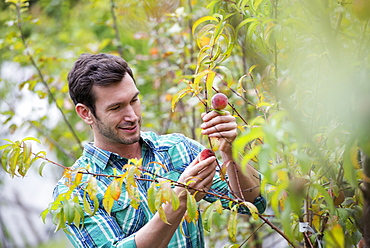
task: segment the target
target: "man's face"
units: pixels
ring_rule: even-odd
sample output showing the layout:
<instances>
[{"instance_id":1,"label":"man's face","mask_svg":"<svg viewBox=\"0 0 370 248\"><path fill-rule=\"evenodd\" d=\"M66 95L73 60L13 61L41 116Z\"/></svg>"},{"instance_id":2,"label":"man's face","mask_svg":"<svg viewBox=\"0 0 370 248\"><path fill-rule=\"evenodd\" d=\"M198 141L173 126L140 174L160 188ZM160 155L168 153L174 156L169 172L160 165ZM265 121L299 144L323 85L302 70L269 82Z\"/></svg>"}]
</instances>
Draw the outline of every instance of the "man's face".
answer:
<instances>
[{"instance_id":1,"label":"man's face","mask_svg":"<svg viewBox=\"0 0 370 248\"><path fill-rule=\"evenodd\" d=\"M100 87L94 86L93 91L96 97L95 108L96 106L96 117L93 117L94 121L92 125L94 132L95 143L100 145L99 147L109 150L110 147L120 145L118 144L129 145L134 144L140 140L141 113L140 108L139 92L132 78L127 73L120 83L106 87Z\"/></svg>"}]
</instances>

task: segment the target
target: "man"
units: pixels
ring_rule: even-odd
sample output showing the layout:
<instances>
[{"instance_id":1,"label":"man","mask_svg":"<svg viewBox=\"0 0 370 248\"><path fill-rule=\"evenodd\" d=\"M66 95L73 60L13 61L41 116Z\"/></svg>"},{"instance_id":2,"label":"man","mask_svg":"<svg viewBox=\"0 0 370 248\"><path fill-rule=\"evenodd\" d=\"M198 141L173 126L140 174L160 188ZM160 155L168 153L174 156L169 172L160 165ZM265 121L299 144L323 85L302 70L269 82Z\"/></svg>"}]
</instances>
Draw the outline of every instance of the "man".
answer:
<instances>
[{"instance_id":1,"label":"man","mask_svg":"<svg viewBox=\"0 0 370 248\"><path fill-rule=\"evenodd\" d=\"M205 191L214 190L220 194L230 195L227 183L221 180L216 170L216 160L213 156L199 162L199 153L205 148L198 143L180 134L172 134L159 136L152 132L141 132L141 118L139 94L131 69L122 58L106 54L82 54L68 75L70 95L75 105L76 112L86 124L91 126L94 136L94 142L86 144L83 155L76 161L73 168L85 167L89 164L92 173L112 175L114 170L119 174L123 173L122 168L130 158L143 158L142 166L146 171L190 186L198 201L202 199L212 202L218 199ZM164 204L163 208L169 225L162 221L158 213L152 214L145 199L151 180L137 180L142 201L138 209L132 207L124 187L119 199L114 204L110 215L105 211L102 205L103 195L113 178L100 176L98 180L98 196L100 207L94 216L85 215L83 226L68 225L68 238L77 247L204 247L201 217L196 223L183 221L187 198L183 187L177 186L173 188L180 198L180 206L175 212L170 204ZM237 135L235 118L227 112L224 116L212 111L202 115L203 122L201 126L203 135L220 139L220 153L224 161L232 161L232 143ZM260 212L264 211L266 203L264 198L260 196L259 175L252 167L247 167L248 175L241 174L240 166L232 163L227 172L231 189L240 198L254 203ZM55 196L68 190L66 178L61 178L55 190ZM83 194L83 189L75 193L81 198ZM222 200L224 207L228 207L228 201ZM248 210L241 208L241 212L247 213ZM143 178L148 174L143 172Z\"/></svg>"}]
</instances>

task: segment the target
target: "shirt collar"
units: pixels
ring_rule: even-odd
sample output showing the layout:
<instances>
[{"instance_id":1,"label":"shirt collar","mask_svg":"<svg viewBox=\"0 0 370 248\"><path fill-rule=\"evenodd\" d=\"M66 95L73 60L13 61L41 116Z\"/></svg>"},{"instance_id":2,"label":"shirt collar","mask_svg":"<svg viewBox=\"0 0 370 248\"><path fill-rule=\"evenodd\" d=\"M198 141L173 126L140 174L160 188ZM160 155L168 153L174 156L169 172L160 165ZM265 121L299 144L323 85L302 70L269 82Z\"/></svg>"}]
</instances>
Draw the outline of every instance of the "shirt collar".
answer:
<instances>
[{"instance_id":1,"label":"shirt collar","mask_svg":"<svg viewBox=\"0 0 370 248\"><path fill-rule=\"evenodd\" d=\"M86 143L84 147L84 151L83 153L84 157L91 159L91 161L96 161L94 164L99 167L103 170L105 169L111 156L113 153L102 149L97 147L91 142L92 143Z\"/></svg>"},{"instance_id":2,"label":"shirt collar","mask_svg":"<svg viewBox=\"0 0 370 248\"><path fill-rule=\"evenodd\" d=\"M123 158L117 154L97 147L91 142L85 144L83 153L84 157L90 158L92 161L96 161L95 165L99 167L101 170L105 170L110 160L114 158L117 159L126 159L124 158ZM151 132L141 132L141 141L145 144L153 150L155 146L153 142L154 141Z\"/></svg>"}]
</instances>

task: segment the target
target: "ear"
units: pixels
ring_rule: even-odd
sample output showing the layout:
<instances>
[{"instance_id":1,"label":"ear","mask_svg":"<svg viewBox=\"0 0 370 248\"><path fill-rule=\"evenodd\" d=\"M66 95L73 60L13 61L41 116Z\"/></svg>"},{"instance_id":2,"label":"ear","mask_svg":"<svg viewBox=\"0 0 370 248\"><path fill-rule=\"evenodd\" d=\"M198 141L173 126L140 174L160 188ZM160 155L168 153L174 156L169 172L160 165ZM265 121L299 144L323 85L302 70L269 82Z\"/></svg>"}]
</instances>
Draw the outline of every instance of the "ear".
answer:
<instances>
[{"instance_id":1,"label":"ear","mask_svg":"<svg viewBox=\"0 0 370 248\"><path fill-rule=\"evenodd\" d=\"M86 124L91 125L93 124L93 115L91 111L86 105L79 103L75 106L76 113L80 116L80 117Z\"/></svg>"}]
</instances>

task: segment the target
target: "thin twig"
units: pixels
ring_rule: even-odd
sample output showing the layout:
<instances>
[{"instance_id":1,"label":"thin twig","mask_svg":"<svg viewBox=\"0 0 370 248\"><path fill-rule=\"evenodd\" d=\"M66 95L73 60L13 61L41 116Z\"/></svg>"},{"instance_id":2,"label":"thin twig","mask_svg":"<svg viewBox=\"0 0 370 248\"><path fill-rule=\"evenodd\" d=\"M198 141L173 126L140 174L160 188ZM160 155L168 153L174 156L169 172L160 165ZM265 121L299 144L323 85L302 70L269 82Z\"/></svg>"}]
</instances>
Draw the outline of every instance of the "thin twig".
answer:
<instances>
[{"instance_id":1,"label":"thin twig","mask_svg":"<svg viewBox=\"0 0 370 248\"><path fill-rule=\"evenodd\" d=\"M174 184L176 186L183 187L187 189L190 189L207 193L216 197L220 198L233 202L237 204L241 204L244 202L239 199L234 199L229 197L222 194L217 194L213 192L204 190L205 189L195 189L187 185L167 178L156 174L141 168L142 171L145 172L149 173L156 177L167 180ZM295 248L296 247L293 243L285 234L266 218L263 214L257 213L257 214L260 218L261 219L274 230L278 233L290 244ZM35 153L31 153L34 155L39 158L58 166L63 168L67 170L73 170L69 167L67 167L48 159L48 158L37 155ZM115 175L109 175L96 173L92 173L87 171L78 171L78 173L87 174L89 174L95 176L100 176L109 177L120 178L123 176ZM136 180L149 181L157 182L156 179L152 179L136 178Z\"/></svg>"},{"instance_id":2,"label":"thin twig","mask_svg":"<svg viewBox=\"0 0 370 248\"><path fill-rule=\"evenodd\" d=\"M115 33L115 37L117 41L117 49L121 57L123 58L123 50L120 38L120 35L118 27L116 15L114 10L116 6L114 0L111 0L110 3L111 3L110 8L113 21L113 28Z\"/></svg>"},{"instance_id":3,"label":"thin twig","mask_svg":"<svg viewBox=\"0 0 370 248\"><path fill-rule=\"evenodd\" d=\"M41 82L45 87L49 96L52 100L61 114L64 121L66 123L74 138L82 150L83 150L83 148L81 142L72 126L61 108L57 102L57 101L45 79L40 69L29 50L25 37L22 26L21 12L21 8L20 3L16 4L17 10L17 26L20 32L21 39L26 53L29 58L32 65L36 70Z\"/></svg>"}]
</instances>

